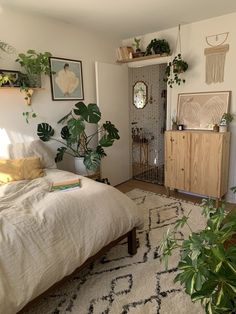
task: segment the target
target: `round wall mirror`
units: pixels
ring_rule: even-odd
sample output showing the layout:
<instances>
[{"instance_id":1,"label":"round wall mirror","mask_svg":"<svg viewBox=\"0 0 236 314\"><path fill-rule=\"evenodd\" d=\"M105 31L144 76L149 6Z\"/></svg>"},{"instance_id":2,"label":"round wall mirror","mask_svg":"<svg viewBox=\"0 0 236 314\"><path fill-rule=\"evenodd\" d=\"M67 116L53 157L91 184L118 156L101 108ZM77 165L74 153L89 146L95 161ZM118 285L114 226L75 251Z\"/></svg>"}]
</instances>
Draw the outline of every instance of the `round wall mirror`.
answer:
<instances>
[{"instance_id":1,"label":"round wall mirror","mask_svg":"<svg viewBox=\"0 0 236 314\"><path fill-rule=\"evenodd\" d=\"M138 81L134 84L133 89L133 101L134 105L137 109L141 109L144 108L148 101L148 88L145 82L141 81Z\"/></svg>"}]
</instances>

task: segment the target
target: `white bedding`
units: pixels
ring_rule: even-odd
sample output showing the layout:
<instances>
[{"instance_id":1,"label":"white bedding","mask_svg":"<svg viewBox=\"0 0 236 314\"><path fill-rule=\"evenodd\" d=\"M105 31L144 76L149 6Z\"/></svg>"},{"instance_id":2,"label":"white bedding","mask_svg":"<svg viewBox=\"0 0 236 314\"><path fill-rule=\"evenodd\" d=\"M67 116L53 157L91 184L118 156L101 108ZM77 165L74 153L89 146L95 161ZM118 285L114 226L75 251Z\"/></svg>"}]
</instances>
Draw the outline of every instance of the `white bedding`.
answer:
<instances>
[{"instance_id":1,"label":"white bedding","mask_svg":"<svg viewBox=\"0 0 236 314\"><path fill-rule=\"evenodd\" d=\"M71 273L89 257L93 255L108 243L126 233L134 227L142 224L142 220L135 204L126 196L114 188L92 180L82 177L82 186L79 190L48 193L51 182L57 182L78 177L71 173L54 169L47 169L45 177L30 181L20 181L0 186L0 313L9 314L16 313L27 303L65 276Z\"/></svg>"}]
</instances>

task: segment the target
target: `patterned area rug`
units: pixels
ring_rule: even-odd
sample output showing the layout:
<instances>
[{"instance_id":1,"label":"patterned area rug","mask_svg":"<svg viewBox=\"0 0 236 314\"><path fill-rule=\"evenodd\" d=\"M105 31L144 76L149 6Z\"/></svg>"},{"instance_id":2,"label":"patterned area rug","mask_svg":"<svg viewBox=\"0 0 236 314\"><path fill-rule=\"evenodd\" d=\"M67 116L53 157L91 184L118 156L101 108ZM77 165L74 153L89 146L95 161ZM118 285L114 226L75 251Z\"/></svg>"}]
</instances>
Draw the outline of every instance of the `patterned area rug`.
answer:
<instances>
[{"instance_id":1,"label":"patterned area rug","mask_svg":"<svg viewBox=\"0 0 236 314\"><path fill-rule=\"evenodd\" d=\"M127 252L127 243L124 241L108 252L105 256L85 270L74 275L59 287L52 293L38 301L35 306L25 313L30 314L62 314L66 313L79 314L196 314L205 313L199 304L193 304L188 296L186 296L179 285L172 282L177 273L177 267L179 252L177 249L169 261L168 271L160 262L158 251L158 246L164 232L175 223L175 221L185 213L191 211L190 223L193 229L196 230L203 226L204 222L200 214L201 210L199 206L163 196L150 192L135 189L128 193L128 196L135 201L140 209L144 213L145 221L143 229L138 231L138 236L140 245L138 252L135 256L129 256ZM182 240L188 233L187 229L183 229L179 235Z\"/></svg>"}]
</instances>

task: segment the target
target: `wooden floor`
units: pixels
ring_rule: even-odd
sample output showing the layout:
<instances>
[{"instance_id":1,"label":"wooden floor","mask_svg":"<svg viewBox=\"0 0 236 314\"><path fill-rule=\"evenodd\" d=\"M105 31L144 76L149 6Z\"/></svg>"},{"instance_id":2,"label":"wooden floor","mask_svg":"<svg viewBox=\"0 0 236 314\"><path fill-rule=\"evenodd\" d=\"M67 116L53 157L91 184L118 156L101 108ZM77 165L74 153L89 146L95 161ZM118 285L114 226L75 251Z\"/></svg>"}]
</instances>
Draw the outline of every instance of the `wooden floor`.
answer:
<instances>
[{"instance_id":1,"label":"wooden floor","mask_svg":"<svg viewBox=\"0 0 236 314\"><path fill-rule=\"evenodd\" d=\"M128 181L117 186L115 187L117 188L124 193L128 192L136 188L137 188L149 191L160 194L166 194L166 190L164 186L162 186L155 184L145 182L137 180L132 179ZM199 197L178 192L179 191L171 191L171 196L177 198L181 200L185 200L200 204L202 200L202 197ZM226 209L230 210L234 208L236 208L236 204L234 204L226 203Z\"/></svg>"}]
</instances>

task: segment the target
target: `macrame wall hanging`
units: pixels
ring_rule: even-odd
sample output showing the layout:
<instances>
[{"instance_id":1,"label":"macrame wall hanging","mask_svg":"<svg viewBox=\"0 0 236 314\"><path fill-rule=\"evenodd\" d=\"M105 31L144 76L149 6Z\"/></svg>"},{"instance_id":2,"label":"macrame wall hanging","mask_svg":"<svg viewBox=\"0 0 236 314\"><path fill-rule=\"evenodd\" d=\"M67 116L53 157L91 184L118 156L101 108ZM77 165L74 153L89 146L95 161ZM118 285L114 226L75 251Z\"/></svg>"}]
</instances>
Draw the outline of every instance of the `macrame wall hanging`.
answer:
<instances>
[{"instance_id":1,"label":"macrame wall hanging","mask_svg":"<svg viewBox=\"0 0 236 314\"><path fill-rule=\"evenodd\" d=\"M209 36L206 37L206 41L207 43L210 47L209 48L205 48L204 53L206 57L206 73L205 80L207 84L222 82L224 81L224 73L226 54L229 50L229 44L224 44L227 40L229 33L230 32L225 32L227 33L222 33Z\"/></svg>"}]
</instances>

